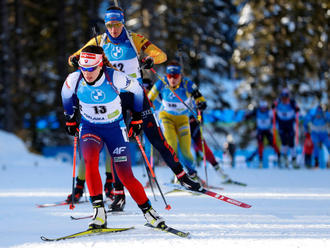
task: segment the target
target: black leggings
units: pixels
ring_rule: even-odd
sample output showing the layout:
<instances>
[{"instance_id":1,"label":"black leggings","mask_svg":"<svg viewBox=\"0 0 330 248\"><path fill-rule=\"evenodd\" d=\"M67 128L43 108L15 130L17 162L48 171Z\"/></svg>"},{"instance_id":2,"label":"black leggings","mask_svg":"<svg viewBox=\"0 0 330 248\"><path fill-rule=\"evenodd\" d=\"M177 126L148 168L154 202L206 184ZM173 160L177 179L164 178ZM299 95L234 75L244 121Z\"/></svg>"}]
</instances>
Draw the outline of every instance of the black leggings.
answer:
<instances>
[{"instance_id":1,"label":"black leggings","mask_svg":"<svg viewBox=\"0 0 330 248\"><path fill-rule=\"evenodd\" d=\"M183 171L183 167L178 158L174 150L167 142L162 132L150 106L151 106L148 98L146 94L144 94L143 110L142 115L143 124L142 125L143 130L150 143L155 147L162 157L165 162L177 176L179 174ZM120 93L120 98L121 98L124 117L126 119L125 115L127 111L133 109L134 99L134 95L129 92ZM118 177L115 172L115 179L114 186L116 190L122 190L123 186Z\"/></svg>"}]
</instances>

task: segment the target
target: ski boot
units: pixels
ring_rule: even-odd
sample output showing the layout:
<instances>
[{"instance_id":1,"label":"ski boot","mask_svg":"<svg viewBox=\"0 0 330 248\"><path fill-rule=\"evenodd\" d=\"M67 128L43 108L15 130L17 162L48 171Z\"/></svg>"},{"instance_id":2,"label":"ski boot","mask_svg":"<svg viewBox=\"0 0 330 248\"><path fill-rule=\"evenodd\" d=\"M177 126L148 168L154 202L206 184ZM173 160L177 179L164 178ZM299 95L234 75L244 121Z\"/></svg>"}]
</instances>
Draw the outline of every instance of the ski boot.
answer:
<instances>
[{"instance_id":1,"label":"ski boot","mask_svg":"<svg viewBox=\"0 0 330 248\"><path fill-rule=\"evenodd\" d=\"M181 185L185 187L186 189L199 192L203 190L203 186L201 185L199 181L196 181L194 180L190 177L183 171L183 172L177 175L176 178L178 178L179 181ZM182 174L184 175L181 175Z\"/></svg>"},{"instance_id":2,"label":"ski boot","mask_svg":"<svg viewBox=\"0 0 330 248\"><path fill-rule=\"evenodd\" d=\"M217 164L213 166L216 171L218 174L220 176L225 180L229 178L230 177L226 174L224 172L220 166L221 165Z\"/></svg>"},{"instance_id":3,"label":"ski boot","mask_svg":"<svg viewBox=\"0 0 330 248\"><path fill-rule=\"evenodd\" d=\"M77 176L76 181L76 187L74 189L74 203L80 202L79 201L81 197L82 197L84 188L85 180L80 180ZM72 194L68 195L68 196L66 200L67 203L72 203Z\"/></svg>"},{"instance_id":4,"label":"ski boot","mask_svg":"<svg viewBox=\"0 0 330 248\"><path fill-rule=\"evenodd\" d=\"M152 207L149 201L146 201L148 202L142 205L139 205L144 215L144 216L148 223L155 227L161 228L165 225L165 221Z\"/></svg>"},{"instance_id":5,"label":"ski boot","mask_svg":"<svg viewBox=\"0 0 330 248\"><path fill-rule=\"evenodd\" d=\"M221 178L223 179L223 183L225 183L229 180L230 180L229 176L226 174L224 172L220 166L221 165L217 164L213 166L216 171Z\"/></svg>"},{"instance_id":6,"label":"ski boot","mask_svg":"<svg viewBox=\"0 0 330 248\"><path fill-rule=\"evenodd\" d=\"M92 204L93 204L93 208L94 212L92 220L89 224L89 229L97 229L106 228L107 226L107 217L106 212L104 206L103 200L94 200Z\"/></svg>"},{"instance_id":7,"label":"ski boot","mask_svg":"<svg viewBox=\"0 0 330 248\"><path fill-rule=\"evenodd\" d=\"M189 175L190 179L191 179L198 182L204 187L206 184L205 180L202 180L197 174L197 172L193 172L195 173L189 173Z\"/></svg>"},{"instance_id":8,"label":"ski boot","mask_svg":"<svg viewBox=\"0 0 330 248\"><path fill-rule=\"evenodd\" d=\"M126 203L124 190L119 190L121 191L114 191L114 201L109 206L109 211L112 212L120 212L124 210L125 204Z\"/></svg>"}]
</instances>

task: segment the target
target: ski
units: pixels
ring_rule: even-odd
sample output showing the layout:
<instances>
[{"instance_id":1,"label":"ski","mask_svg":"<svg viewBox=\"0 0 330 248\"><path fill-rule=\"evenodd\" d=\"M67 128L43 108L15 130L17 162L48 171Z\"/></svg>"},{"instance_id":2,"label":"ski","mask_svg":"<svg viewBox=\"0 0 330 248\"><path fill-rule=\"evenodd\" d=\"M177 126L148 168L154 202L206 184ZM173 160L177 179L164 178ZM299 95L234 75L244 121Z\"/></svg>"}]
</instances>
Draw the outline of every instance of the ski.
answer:
<instances>
[{"instance_id":1,"label":"ski","mask_svg":"<svg viewBox=\"0 0 330 248\"><path fill-rule=\"evenodd\" d=\"M248 204L247 204L231 198L225 196L209 190L205 189L204 189L201 191L193 191L189 190L182 186L177 184L171 184L167 183L166 186L169 186L179 190L186 191L188 192L207 195L216 199L221 200L234 205L244 208L249 208L252 206Z\"/></svg>"},{"instance_id":2,"label":"ski","mask_svg":"<svg viewBox=\"0 0 330 248\"><path fill-rule=\"evenodd\" d=\"M167 192L165 192L165 196L166 195L173 193L181 192L184 190L178 189L173 189ZM196 196L200 196L201 194L198 193L193 191L184 191L186 192Z\"/></svg>"},{"instance_id":3,"label":"ski","mask_svg":"<svg viewBox=\"0 0 330 248\"><path fill-rule=\"evenodd\" d=\"M36 204L36 207L39 208L53 207L60 206L68 205L72 204L65 201L61 201L61 202L48 203L42 204ZM90 202L87 200L83 200L75 203L73 204L80 204Z\"/></svg>"},{"instance_id":4,"label":"ski","mask_svg":"<svg viewBox=\"0 0 330 248\"><path fill-rule=\"evenodd\" d=\"M223 190L225 189L222 187L216 186L208 185L206 186L205 187L205 188L210 189Z\"/></svg>"},{"instance_id":5,"label":"ski","mask_svg":"<svg viewBox=\"0 0 330 248\"><path fill-rule=\"evenodd\" d=\"M235 181L231 179L227 179L226 181L222 182L222 184L232 184L240 186L242 186L246 187L248 185L246 184L241 182Z\"/></svg>"},{"instance_id":6,"label":"ski","mask_svg":"<svg viewBox=\"0 0 330 248\"><path fill-rule=\"evenodd\" d=\"M130 227L126 228L109 228L95 229L91 229L84 231L76 233L70 235L64 236L57 238L48 238L44 236L39 237L44 241L57 241L75 238L82 237L99 235L112 233L116 232L120 232L130 230L135 228L133 227Z\"/></svg>"},{"instance_id":7,"label":"ski","mask_svg":"<svg viewBox=\"0 0 330 248\"><path fill-rule=\"evenodd\" d=\"M183 238L190 238L190 233L188 232L184 232L173 228L168 226L165 224L164 224L160 227L155 227L148 223L146 223L145 226L148 227L165 232L173 234Z\"/></svg>"}]
</instances>

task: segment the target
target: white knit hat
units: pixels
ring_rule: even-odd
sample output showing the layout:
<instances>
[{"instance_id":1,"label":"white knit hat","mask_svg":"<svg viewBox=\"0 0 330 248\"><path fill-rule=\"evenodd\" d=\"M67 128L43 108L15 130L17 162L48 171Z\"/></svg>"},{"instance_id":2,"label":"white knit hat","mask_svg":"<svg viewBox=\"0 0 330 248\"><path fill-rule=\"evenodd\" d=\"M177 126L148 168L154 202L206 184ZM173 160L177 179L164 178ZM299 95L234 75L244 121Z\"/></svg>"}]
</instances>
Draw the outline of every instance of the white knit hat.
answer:
<instances>
[{"instance_id":1,"label":"white knit hat","mask_svg":"<svg viewBox=\"0 0 330 248\"><path fill-rule=\"evenodd\" d=\"M103 58L102 54L98 54L86 52L81 52L79 61L78 63L80 67L88 68L90 67L94 67L98 65L103 61Z\"/></svg>"}]
</instances>

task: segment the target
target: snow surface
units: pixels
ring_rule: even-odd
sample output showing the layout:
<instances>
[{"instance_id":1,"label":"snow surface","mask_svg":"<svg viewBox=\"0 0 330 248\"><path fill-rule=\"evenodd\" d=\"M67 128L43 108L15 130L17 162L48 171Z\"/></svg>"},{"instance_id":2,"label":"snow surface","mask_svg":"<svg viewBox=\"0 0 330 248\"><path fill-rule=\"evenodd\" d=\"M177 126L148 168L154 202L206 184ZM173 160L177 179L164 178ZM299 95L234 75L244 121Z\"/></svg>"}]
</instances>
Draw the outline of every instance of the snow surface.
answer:
<instances>
[{"instance_id":1,"label":"snow surface","mask_svg":"<svg viewBox=\"0 0 330 248\"><path fill-rule=\"evenodd\" d=\"M71 189L72 179L72 166L67 164L28 153L22 142L13 135L0 131L0 247L38 248L43 247L91 247L98 248L109 247L124 248L128 247L159 248L176 247L180 248L209 247L251 248L316 247L330 247L330 170L235 169L225 168L226 172L234 179L248 183L248 187L222 185L226 189L218 192L229 197L251 204L253 208L245 209L205 196L196 196L186 193L174 193L166 195L167 202L172 206L172 210L167 211L160 195L156 194L157 202L148 188L147 193L154 207L166 220L168 225L191 233L191 239L185 239L142 226L145 222L141 212L128 194L125 214L108 216L108 227L127 227L132 226L136 228L126 232L54 242L45 242L40 240L40 236L56 237L80 231L87 228L89 220L72 221L69 215L80 216L90 215L93 211L89 203L77 205L73 211L67 206L40 209L34 204L49 203L64 200ZM160 185L168 181L173 177L168 167L159 167L156 171ZM208 167L209 181L216 186L220 180L212 168ZM135 166L133 169L137 178L146 183L142 166ZM204 176L204 168L200 168L200 174ZM99 169L104 177L104 167ZM164 193L167 187L162 186Z\"/></svg>"}]
</instances>

